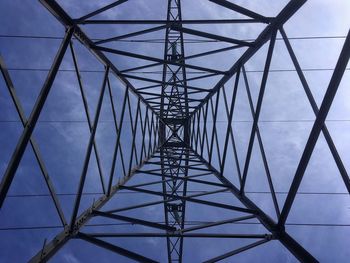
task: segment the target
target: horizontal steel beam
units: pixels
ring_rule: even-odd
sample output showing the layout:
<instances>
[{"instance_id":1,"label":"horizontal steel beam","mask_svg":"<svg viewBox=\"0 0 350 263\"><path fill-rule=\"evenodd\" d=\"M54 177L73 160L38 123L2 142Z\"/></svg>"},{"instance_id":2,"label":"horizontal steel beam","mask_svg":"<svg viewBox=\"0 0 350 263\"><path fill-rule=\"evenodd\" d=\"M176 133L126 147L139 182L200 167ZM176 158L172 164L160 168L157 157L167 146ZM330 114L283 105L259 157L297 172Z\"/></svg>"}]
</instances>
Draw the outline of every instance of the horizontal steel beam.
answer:
<instances>
[{"instance_id":1,"label":"horizontal steel beam","mask_svg":"<svg viewBox=\"0 0 350 263\"><path fill-rule=\"evenodd\" d=\"M157 263L157 261L151 259L144 256L131 251L120 247L102 240L94 238L93 236L84 234L85 233L78 233L77 237L100 247L104 248L121 255L136 261L138 262L153 263Z\"/></svg>"},{"instance_id":2,"label":"horizontal steel beam","mask_svg":"<svg viewBox=\"0 0 350 263\"><path fill-rule=\"evenodd\" d=\"M221 36L214 34L197 30L186 28L183 27L178 25L172 25L171 28L172 30L179 31L186 34L194 35L199 36L205 38L221 41L238 45L243 46L254 46L254 43L249 42L235 39Z\"/></svg>"},{"instance_id":3,"label":"horizontal steel beam","mask_svg":"<svg viewBox=\"0 0 350 263\"><path fill-rule=\"evenodd\" d=\"M161 224L154 222L129 217L125 216L108 213L95 210L93 212L94 217L95 216L99 216L114 219L132 223L134 224L138 224L150 227L164 230L174 232L172 231L176 231L176 229L177 228L166 225Z\"/></svg>"},{"instance_id":4,"label":"horizontal steel beam","mask_svg":"<svg viewBox=\"0 0 350 263\"><path fill-rule=\"evenodd\" d=\"M170 198L168 199L159 201L143 203L141 204L131 206L115 209L106 211L104 212L110 213L114 213L131 210L144 207L160 204L167 203L177 200L174 198ZM188 197L198 197L202 196L211 195L213 194L226 192L229 190L223 189L218 190L199 193L187 196Z\"/></svg>"},{"instance_id":5,"label":"horizontal steel beam","mask_svg":"<svg viewBox=\"0 0 350 263\"><path fill-rule=\"evenodd\" d=\"M91 45L91 48L95 50L102 51L114 54L145 60L151 61L163 64L171 65L188 68L194 69L202 71L209 72L217 74L222 74L222 75L226 74L226 72L218 70L192 65L175 62L157 58L139 54L129 52L110 48L93 45Z\"/></svg>"},{"instance_id":6,"label":"horizontal steel beam","mask_svg":"<svg viewBox=\"0 0 350 263\"><path fill-rule=\"evenodd\" d=\"M196 90L200 89L203 90L203 88L189 86L189 85L182 84L182 82L176 82L164 81L166 82L159 80L142 77L137 76L133 75L126 74L122 74L124 78L134 79L144 81L146 82L157 83L164 86L174 86L191 89ZM159 95L161 95L160 93Z\"/></svg>"},{"instance_id":7,"label":"horizontal steel beam","mask_svg":"<svg viewBox=\"0 0 350 263\"><path fill-rule=\"evenodd\" d=\"M170 23L166 20L112 20L104 19L106 20L97 19L85 20L81 21L80 19L75 21L78 24L119 24L123 25L128 24L134 24L138 25L139 24L143 25L148 24L166 24ZM194 20L181 20L181 24L229 24L254 23L260 23L260 20L256 19L198 19Z\"/></svg>"},{"instance_id":8,"label":"horizontal steel beam","mask_svg":"<svg viewBox=\"0 0 350 263\"><path fill-rule=\"evenodd\" d=\"M167 28L166 24L161 26L159 26L143 30L130 33L114 37L101 40L96 41L94 44L97 45L106 43L120 40L124 39L141 35L157 31Z\"/></svg>"},{"instance_id":9,"label":"horizontal steel beam","mask_svg":"<svg viewBox=\"0 0 350 263\"><path fill-rule=\"evenodd\" d=\"M234 238L241 239L264 239L268 238L273 239L273 235L269 234L237 234L215 233L161 233L83 233L88 236L95 237L116 237L120 238L121 237L125 238L144 237L173 237L196 238L226 238L230 239Z\"/></svg>"},{"instance_id":10,"label":"horizontal steel beam","mask_svg":"<svg viewBox=\"0 0 350 263\"><path fill-rule=\"evenodd\" d=\"M227 224L233 223L245 220L252 219L256 217L255 215L248 215L250 216L245 216L236 218L223 220L215 222L203 224L196 226L191 227L183 229L182 229L181 233L188 232L198 230L211 227Z\"/></svg>"},{"instance_id":11,"label":"horizontal steel beam","mask_svg":"<svg viewBox=\"0 0 350 263\"><path fill-rule=\"evenodd\" d=\"M239 207L215 202L197 199L191 197L185 196L174 196L174 195L150 190L139 188L128 186L120 186L121 189L129 190L134 191L141 192L158 196L163 196L180 200L183 200L191 202L215 207L220 208L236 211L254 214L258 213L257 212L256 210Z\"/></svg>"}]
</instances>

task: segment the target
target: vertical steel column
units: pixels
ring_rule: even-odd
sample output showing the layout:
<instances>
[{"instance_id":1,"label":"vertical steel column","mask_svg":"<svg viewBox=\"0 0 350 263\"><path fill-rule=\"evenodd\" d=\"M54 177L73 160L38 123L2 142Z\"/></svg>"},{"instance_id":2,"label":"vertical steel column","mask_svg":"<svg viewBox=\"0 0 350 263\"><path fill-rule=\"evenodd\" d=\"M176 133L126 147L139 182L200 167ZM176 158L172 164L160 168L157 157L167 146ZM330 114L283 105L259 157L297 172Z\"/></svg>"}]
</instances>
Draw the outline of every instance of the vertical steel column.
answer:
<instances>
[{"instance_id":1,"label":"vertical steel column","mask_svg":"<svg viewBox=\"0 0 350 263\"><path fill-rule=\"evenodd\" d=\"M166 30L164 52L163 81L161 97L159 130L161 149L160 148L161 162L161 167L163 182L162 184L164 196L164 200L167 200L166 193L170 191L173 195L185 196L187 189L187 181L182 179L188 174L188 168L180 169L179 167L184 163L188 163L188 152L183 149L180 144L189 144L190 136L189 111L185 62L183 33L169 26ZM185 200L174 203L164 204L165 220L166 225L169 225L170 219L174 220L176 226L183 229L185 220ZM182 262L183 241L183 237L167 237L168 262ZM182 27L181 4L181 0L168 0L167 20L178 27ZM170 137L166 139L166 125L171 131ZM170 175L173 179L172 182L166 182L165 177ZM183 128L183 136L179 134Z\"/></svg>"}]
</instances>

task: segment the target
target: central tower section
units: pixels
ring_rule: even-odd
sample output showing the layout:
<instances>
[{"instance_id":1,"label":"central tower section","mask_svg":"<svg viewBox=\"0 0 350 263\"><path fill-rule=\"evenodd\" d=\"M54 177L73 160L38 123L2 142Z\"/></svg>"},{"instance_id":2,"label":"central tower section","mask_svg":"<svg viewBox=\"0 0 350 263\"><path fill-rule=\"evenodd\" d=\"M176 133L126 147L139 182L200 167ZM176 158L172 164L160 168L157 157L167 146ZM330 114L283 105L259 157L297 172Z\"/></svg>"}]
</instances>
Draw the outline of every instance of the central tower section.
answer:
<instances>
[{"instance_id":1,"label":"central tower section","mask_svg":"<svg viewBox=\"0 0 350 263\"><path fill-rule=\"evenodd\" d=\"M188 123L189 111L186 76L183 33L177 29L182 27L181 4L180 0L168 0L167 21L168 25L165 36L164 60L162 82L160 113L160 135L160 140L161 144L181 145L189 143L189 127Z\"/></svg>"},{"instance_id":2,"label":"central tower section","mask_svg":"<svg viewBox=\"0 0 350 263\"><path fill-rule=\"evenodd\" d=\"M167 25L165 36L164 61L163 69L160 112L159 129L160 154L162 178L163 181L162 186L164 202L164 212L166 224L171 226L178 230L184 228L186 202L185 198L187 190L187 185L189 150L186 146L189 146L189 111L185 62L183 33L177 29L182 27L181 5L180 0L168 0L167 13ZM182 262L183 244L183 237L169 235L167 239L168 262ZM175 199L172 197L181 197Z\"/></svg>"}]
</instances>

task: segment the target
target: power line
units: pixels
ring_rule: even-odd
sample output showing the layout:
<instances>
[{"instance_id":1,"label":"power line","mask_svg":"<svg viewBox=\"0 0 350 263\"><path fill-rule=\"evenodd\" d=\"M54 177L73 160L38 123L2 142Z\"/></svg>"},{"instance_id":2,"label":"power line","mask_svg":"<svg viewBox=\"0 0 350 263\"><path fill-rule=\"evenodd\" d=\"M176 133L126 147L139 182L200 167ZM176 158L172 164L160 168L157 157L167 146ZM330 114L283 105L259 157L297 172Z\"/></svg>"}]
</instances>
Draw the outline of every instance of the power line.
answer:
<instances>
[{"instance_id":1,"label":"power line","mask_svg":"<svg viewBox=\"0 0 350 263\"><path fill-rule=\"evenodd\" d=\"M297 119L295 120L259 120L259 123L308 123L312 123L316 120L308 119L303 120L301 119ZM87 121L85 120L39 120L38 123L87 123ZM350 119L328 119L330 120L326 120L326 122L350 122ZM22 121L16 120L0 120L0 123L19 123ZM251 123L254 121L250 120L233 120L232 123ZM112 123L115 121L111 120L102 120L98 122L101 123ZM220 123L227 123L227 121L223 120L218 120L215 122ZM214 121L207 120L207 123L211 123ZM125 123L129 123L131 121L124 121Z\"/></svg>"},{"instance_id":2,"label":"power line","mask_svg":"<svg viewBox=\"0 0 350 263\"><path fill-rule=\"evenodd\" d=\"M8 68L9 71L31 71L46 72L50 71L50 69L42 68ZM160 71L133 71L132 74L162 74L162 72ZM80 71L80 73L103 73L106 71L102 70L83 70L83 69L78 71ZM186 71L187 74L206 74L205 72L193 71ZM60 69L57 71L62 72L76 72L75 69Z\"/></svg>"},{"instance_id":3,"label":"power line","mask_svg":"<svg viewBox=\"0 0 350 263\"><path fill-rule=\"evenodd\" d=\"M349 193L345 192L299 192L296 194L301 195L349 195ZM6 197L11 198L18 198L37 197L51 197L51 195L49 194L13 194ZM251 194L271 194L271 192L265 191L247 191L244 193ZM76 194L74 193L58 193L55 195L60 196L76 196ZM91 195L102 195L104 194L100 192L97 192L93 193L83 193L82 195L88 196ZM124 191L123 192L119 192L118 195L121 194L141 194L137 192L128 191L130 192ZM284 194L288 194L288 192L286 191L277 191L274 193L283 195ZM205 193L205 191L197 191L191 190L193 191L187 191L187 193ZM230 192L224 192L222 193L230 194Z\"/></svg>"},{"instance_id":4,"label":"power line","mask_svg":"<svg viewBox=\"0 0 350 263\"><path fill-rule=\"evenodd\" d=\"M87 123L87 121L85 120L40 120L36 122L39 123ZM0 120L0 123L21 123L21 121L17 120ZM100 120L99 123L114 123L114 120ZM123 120L123 123L129 123L132 121L128 120ZM137 121L140 122L142 121Z\"/></svg>"},{"instance_id":5,"label":"power line","mask_svg":"<svg viewBox=\"0 0 350 263\"><path fill-rule=\"evenodd\" d=\"M28 230L32 230L53 229L63 229L63 226L59 225L53 225L51 226L34 226L12 227L8 227L0 228L0 231L9 231ZM324 223L287 223L284 225L291 226L300 226L327 227L350 227L350 224L338 224L330 223L332 224ZM125 226L123 225L133 226L136 224L132 223L112 223L104 224L100 223L102 224L88 224L84 226L89 227L93 227L114 226ZM191 226L195 226L203 224L215 223L214 222L204 221L191 221L189 222L185 222L185 225ZM229 223L227 224L246 225L261 225L261 223L257 222L232 222L234 223ZM156 222L155 223L163 224L166 222Z\"/></svg>"},{"instance_id":6,"label":"power line","mask_svg":"<svg viewBox=\"0 0 350 263\"><path fill-rule=\"evenodd\" d=\"M10 68L7 70L12 71L34 71L43 72L47 72L51 69L41 68L19 68L15 67L17 68ZM305 68L307 69L302 69L303 72L326 71L334 71L334 68ZM161 71L134 71L130 73L133 74L163 74L163 72ZM272 73L277 72L296 72L296 70L294 69L272 69L268 71ZM104 70L80 70L81 73L104 73ZM191 71L186 71L186 74L206 74L205 72ZM262 73L265 71L261 70L246 70L247 73ZM73 69L60 69L59 72L75 72L75 70ZM350 71L350 67L345 70Z\"/></svg>"},{"instance_id":7,"label":"power line","mask_svg":"<svg viewBox=\"0 0 350 263\"><path fill-rule=\"evenodd\" d=\"M301 119L297 120L260 120L257 122L262 123L295 123L302 122L311 123L315 121L315 120L310 119L306 119L304 120ZM330 120L326 120L326 122L349 122L350 120L350 119L328 119ZM232 123L253 123L253 120L233 120ZM227 123L227 121L223 120L218 120L215 122L223 123ZM214 121L208 120L207 119L207 123L211 123Z\"/></svg>"},{"instance_id":8,"label":"power line","mask_svg":"<svg viewBox=\"0 0 350 263\"><path fill-rule=\"evenodd\" d=\"M24 35L14 35L2 34L1 33L0 38L8 38L29 39L37 39L58 40L62 40L63 38L64 37L54 36L46 36ZM287 39L292 40L309 40L330 39L344 39L347 37L345 36L301 36L299 37L290 37ZM141 43L158 43L162 44L165 43L165 39L141 39L131 40L123 39L119 39L118 42ZM194 39L188 38L183 40L186 43L200 43L219 42L223 42L219 40L212 40ZM103 38L92 38L93 41L98 41L103 40ZM251 38L249 39L244 39L241 41L255 41L255 39ZM276 40L280 41L284 39L282 38L276 38Z\"/></svg>"}]
</instances>

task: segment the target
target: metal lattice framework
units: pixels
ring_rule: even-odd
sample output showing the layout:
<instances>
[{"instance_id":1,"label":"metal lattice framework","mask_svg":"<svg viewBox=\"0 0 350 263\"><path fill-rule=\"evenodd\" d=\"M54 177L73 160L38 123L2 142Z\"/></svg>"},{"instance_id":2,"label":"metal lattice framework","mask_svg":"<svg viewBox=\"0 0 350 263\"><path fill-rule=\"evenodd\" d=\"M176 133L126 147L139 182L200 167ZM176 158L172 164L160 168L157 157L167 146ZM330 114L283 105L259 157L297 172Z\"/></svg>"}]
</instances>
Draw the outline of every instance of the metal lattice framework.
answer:
<instances>
[{"instance_id":1,"label":"metal lattice framework","mask_svg":"<svg viewBox=\"0 0 350 263\"><path fill-rule=\"evenodd\" d=\"M43 248L29 262L46 262L71 239L81 239L139 262L157 262L142 255L108 242L102 238L135 237L158 237L167 239L167 256L169 262L183 262L184 239L199 238L250 239L254 241L205 262L216 262L273 240L279 240L300 262L317 262L316 258L286 232L285 224L316 143L321 132L325 138L346 187L350 194L350 179L325 123L326 118L350 57L350 35L348 34L321 105L318 107L284 29L283 25L302 7L306 0L291 0L276 17L266 17L225 0L209 0L215 4L247 17L243 19L202 20L182 20L181 0L168 0L166 20L97 20L95 16L123 4L128 0L119 0L79 18L71 18L55 0L39 0L66 28L66 32L39 96L29 116L25 115L4 60L0 58L1 71L24 128L1 183L0 203L2 207L26 148L32 147L64 229L52 240L44 244ZM316 118L310 133L283 207L278 203L258 123L276 40L277 33L280 33ZM71 53L90 132L90 134L71 219L66 218L43 160L38 145L32 135L64 56L67 52ZM73 46L73 40L81 43L102 63L105 69L95 113L91 118L79 67L78 57ZM261 154L277 221L272 218L246 195L245 190L253 147L256 140ZM232 125L239 81L243 81L253 121L243 168L239 163L234 131ZM112 165L108 175L104 175L99 156L99 149L95 139L103 100L109 100L112 108L116 139L114 147ZM143 35L157 31L165 31L164 54L162 59L141 54L128 52L112 48L108 45L115 41ZM187 25L220 24L259 24L265 27L255 40L249 41L236 39L188 28ZM239 216L206 223L190 227L186 226L186 212L189 203L201 204L206 209L217 208L237 212ZM96 157L103 195L82 213L80 206L89 164L92 154ZM89 232L83 228L91 219L96 217L107 218L144 226L153 232ZM135 24L149 25L153 27L106 39L92 40L80 27L87 24L99 26ZM268 46L264 68L256 103L253 102L249 80L245 65L265 44ZM191 64L192 59L209 59L211 55L236 49L242 50L242 54L227 71ZM135 205L105 210L104 206L122 190L142 193L163 198L158 201L146 202L142 199ZM184 34L231 44L230 46L187 56L185 52ZM217 233L201 231L213 227L253 219L257 220L265 229L265 233ZM121 215L122 212L157 205L164 206L164 223ZM112 78L116 77L126 86L119 119L114 101ZM110 60L111 56L120 56L146 61L145 65L122 70ZM131 144L130 156L125 155L121 146L126 117L130 118ZM217 123L219 104L224 105L224 117L228 124L224 134L224 144L220 144ZM158 66L162 67L161 79L141 77L131 73ZM210 198L213 194L229 192L240 205L227 204ZM235 162L238 184L231 182L225 172L226 162ZM213 87L197 87L190 84L195 79L219 79ZM144 176L154 178L151 182L130 184L128 180ZM206 190L196 194L188 193L187 189L192 183ZM116 165L121 165L123 174L118 181L115 177ZM188 77L186 73L192 70L202 73L195 77ZM143 88L132 84L133 79L147 84ZM156 191L146 187L159 184L162 190ZM129 99L135 95L137 99L136 108ZM233 79L234 87L229 87L227 83Z\"/></svg>"}]
</instances>

